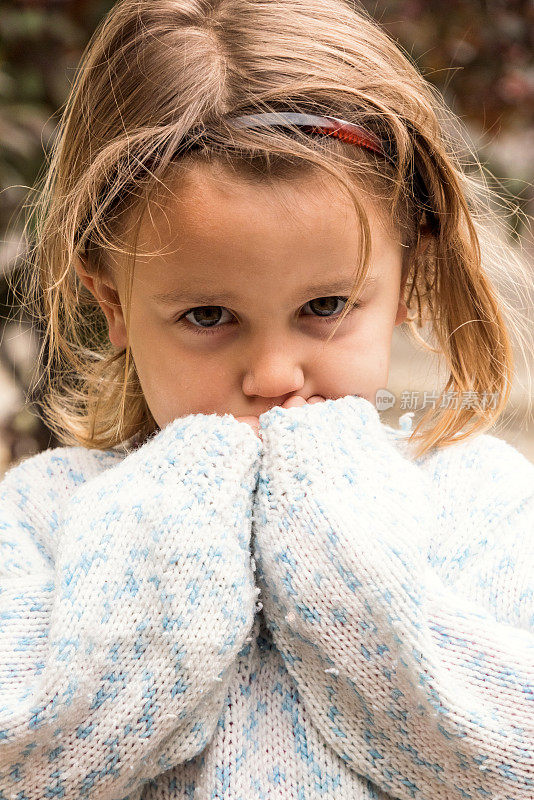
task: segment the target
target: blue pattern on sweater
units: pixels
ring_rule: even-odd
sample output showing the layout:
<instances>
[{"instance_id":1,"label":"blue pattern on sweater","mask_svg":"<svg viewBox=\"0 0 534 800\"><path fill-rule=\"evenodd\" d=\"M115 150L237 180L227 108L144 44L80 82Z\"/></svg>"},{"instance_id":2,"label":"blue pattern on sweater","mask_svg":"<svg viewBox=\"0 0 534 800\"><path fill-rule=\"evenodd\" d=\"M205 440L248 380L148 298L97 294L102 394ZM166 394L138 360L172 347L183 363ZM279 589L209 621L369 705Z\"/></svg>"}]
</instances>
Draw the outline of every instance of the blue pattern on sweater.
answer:
<instances>
[{"instance_id":1,"label":"blue pattern on sweater","mask_svg":"<svg viewBox=\"0 0 534 800\"><path fill-rule=\"evenodd\" d=\"M372 404L351 396L301 408L272 410L259 418L263 441L229 415L192 415L176 420L131 452L58 448L29 458L9 471L0 485L0 800L54 798L104 800L356 798L533 800L534 788L534 466L509 445L493 436L480 436L413 461L404 447L411 419L403 418L400 432L382 425Z\"/></svg>"}]
</instances>

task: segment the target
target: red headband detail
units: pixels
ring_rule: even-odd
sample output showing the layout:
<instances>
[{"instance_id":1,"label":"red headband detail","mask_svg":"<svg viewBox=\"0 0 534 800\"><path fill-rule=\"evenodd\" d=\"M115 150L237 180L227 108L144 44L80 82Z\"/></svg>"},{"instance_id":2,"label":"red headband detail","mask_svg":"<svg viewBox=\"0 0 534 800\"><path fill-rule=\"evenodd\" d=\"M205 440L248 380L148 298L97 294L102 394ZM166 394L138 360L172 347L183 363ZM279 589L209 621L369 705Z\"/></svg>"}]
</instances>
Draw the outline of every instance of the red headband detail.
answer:
<instances>
[{"instance_id":1,"label":"red headband detail","mask_svg":"<svg viewBox=\"0 0 534 800\"><path fill-rule=\"evenodd\" d=\"M335 117L287 112L267 112L269 113L250 114L226 119L234 127L239 128L284 127L297 126L309 133L330 135L342 141L359 146L384 156L386 155L380 141L377 136L358 125Z\"/></svg>"}]
</instances>

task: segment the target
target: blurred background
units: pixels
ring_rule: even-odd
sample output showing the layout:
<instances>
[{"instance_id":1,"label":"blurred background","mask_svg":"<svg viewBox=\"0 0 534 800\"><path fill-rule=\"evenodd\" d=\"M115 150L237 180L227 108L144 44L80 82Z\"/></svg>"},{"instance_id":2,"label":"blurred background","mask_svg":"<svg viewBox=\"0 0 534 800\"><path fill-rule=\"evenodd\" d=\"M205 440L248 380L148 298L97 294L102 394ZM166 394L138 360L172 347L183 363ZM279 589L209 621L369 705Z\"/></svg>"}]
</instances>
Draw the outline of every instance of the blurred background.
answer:
<instances>
[{"instance_id":1,"label":"blurred background","mask_svg":"<svg viewBox=\"0 0 534 800\"><path fill-rule=\"evenodd\" d=\"M41 338L31 321L18 314L16 297L10 290L10 283L16 287L21 263L23 206L52 145L58 120L75 74L78 61L94 29L114 2L91 0L15 0L0 3L0 461L0 475L21 458L59 444L38 416L38 389L30 399L28 391ZM485 168L498 179L498 192L502 198L514 198L518 211L513 220L512 241L525 252L529 264L534 264L533 235L522 215L534 215L534 3L530 0L446 0L366 0L362 3L396 40L429 81L439 88L452 110L460 117ZM413 411L415 423L442 385L442 366L421 347L413 345L401 327L395 329L388 387L393 405L382 413L383 421L396 426L401 415ZM506 439L534 463L534 424L529 404L530 368L518 352L518 368L508 409L489 433ZM529 308L530 322L534 326L534 311Z\"/></svg>"}]
</instances>

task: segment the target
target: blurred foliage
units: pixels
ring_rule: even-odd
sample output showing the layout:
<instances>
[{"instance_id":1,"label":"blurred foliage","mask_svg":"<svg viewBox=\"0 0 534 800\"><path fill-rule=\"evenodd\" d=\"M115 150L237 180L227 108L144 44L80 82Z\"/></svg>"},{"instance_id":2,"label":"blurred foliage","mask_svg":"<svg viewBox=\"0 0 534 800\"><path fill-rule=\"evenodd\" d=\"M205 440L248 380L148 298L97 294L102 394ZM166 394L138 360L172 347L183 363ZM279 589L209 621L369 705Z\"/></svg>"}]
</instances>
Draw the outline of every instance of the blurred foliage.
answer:
<instances>
[{"instance_id":1,"label":"blurred foliage","mask_svg":"<svg viewBox=\"0 0 534 800\"><path fill-rule=\"evenodd\" d=\"M75 73L78 62L90 36L101 18L114 3L90 0L67 0L52 2L21 2L0 4L0 192L0 231L5 232L26 193L25 186L32 185L49 149L60 114Z\"/></svg>"},{"instance_id":2,"label":"blurred foliage","mask_svg":"<svg viewBox=\"0 0 534 800\"><path fill-rule=\"evenodd\" d=\"M488 0L484 2L469 0L378 0L363 3L369 11L403 47L417 64L424 75L442 91L452 109L466 120L478 123L485 129L498 133L500 128L534 126L534 3L530 0Z\"/></svg>"},{"instance_id":3,"label":"blurred foliage","mask_svg":"<svg viewBox=\"0 0 534 800\"><path fill-rule=\"evenodd\" d=\"M478 155L483 165L498 181L493 186L502 197L516 199L519 213L514 222L517 235L526 234L525 221L521 213L534 215L534 0L408 0L363 0L363 4L369 12L398 43L426 78L442 92L450 108L459 116L479 147Z\"/></svg>"},{"instance_id":4,"label":"blurred foliage","mask_svg":"<svg viewBox=\"0 0 534 800\"><path fill-rule=\"evenodd\" d=\"M503 133L517 132L534 140L534 3L530 0L369 0L362 3L400 45L425 76L443 92L450 107L469 125L484 133L485 142L497 141ZM1 272L8 267L16 278L19 241L23 221L22 205L44 164L81 55L94 29L113 4L112 0L0 0L0 313L4 317L14 303ZM501 180L503 194L510 192L526 207L533 202L533 152L527 158L523 147L513 150L513 162L506 174L502 174L502 164L480 154L487 167ZM11 372L16 375L16 364L9 364Z\"/></svg>"}]
</instances>

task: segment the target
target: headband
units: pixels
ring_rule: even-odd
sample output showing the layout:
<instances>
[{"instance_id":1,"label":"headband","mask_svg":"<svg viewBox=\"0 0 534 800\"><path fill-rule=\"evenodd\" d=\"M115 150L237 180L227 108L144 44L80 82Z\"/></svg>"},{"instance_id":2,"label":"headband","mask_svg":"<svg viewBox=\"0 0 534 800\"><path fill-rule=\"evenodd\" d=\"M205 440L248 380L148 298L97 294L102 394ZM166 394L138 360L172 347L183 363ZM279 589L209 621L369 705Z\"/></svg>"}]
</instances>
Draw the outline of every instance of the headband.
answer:
<instances>
[{"instance_id":1,"label":"headband","mask_svg":"<svg viewBox=\"0 0 534 800\"><path fill-rule=\"evenodd\" d=\"M296 126L302 128L304 132L312 134L323 134L332 136L340 140L366 149L386 157L382 144L376 135L353 123L331 116L320 116L312 114L285 112L268 112L270 113L251 114L230 118L226 118L232 127L239 128L259 128L267 126L286 127Z\"/></svg>"}]
</instances>

